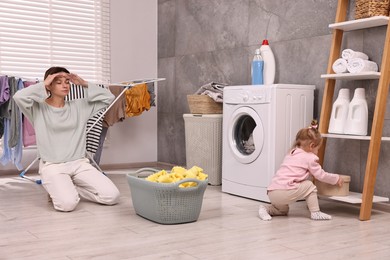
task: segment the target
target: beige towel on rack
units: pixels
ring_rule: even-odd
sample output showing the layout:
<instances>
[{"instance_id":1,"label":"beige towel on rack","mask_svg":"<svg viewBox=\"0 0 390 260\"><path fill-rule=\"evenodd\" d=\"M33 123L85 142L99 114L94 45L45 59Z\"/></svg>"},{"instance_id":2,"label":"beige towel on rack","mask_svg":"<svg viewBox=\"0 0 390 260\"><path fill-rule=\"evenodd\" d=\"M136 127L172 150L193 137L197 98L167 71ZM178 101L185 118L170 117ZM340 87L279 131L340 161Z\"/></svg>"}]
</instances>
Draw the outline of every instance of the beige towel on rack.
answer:
<instances>
[{"instance_id":1,"label":"beige towel on rack","mask_svg":"<svg viewBox=\"0 0 390 260\"><path fill-rule=\"evenodd\" d=\"M375 62L359 58L355 58L348 61L348 65L347 68L350 73L373 72L377 72L378 70L378 66Z\"/></svg>"},{"instance_id":2,"label":"beige towel on rack","mask_svg":"<svg viewBox=\"0 0 390 260\"><path fill-rule=\"evenodd\" d=\"M103 119L103 127L108 127L112 126L116 123L125 120L126 106L126 100L125 95L122 95L111 107L106 113ZM124 87L122 86L110 85L109 88L112 94L116 97L118 97L121 93L122 92Z\"/></svg>"}]
</instances>

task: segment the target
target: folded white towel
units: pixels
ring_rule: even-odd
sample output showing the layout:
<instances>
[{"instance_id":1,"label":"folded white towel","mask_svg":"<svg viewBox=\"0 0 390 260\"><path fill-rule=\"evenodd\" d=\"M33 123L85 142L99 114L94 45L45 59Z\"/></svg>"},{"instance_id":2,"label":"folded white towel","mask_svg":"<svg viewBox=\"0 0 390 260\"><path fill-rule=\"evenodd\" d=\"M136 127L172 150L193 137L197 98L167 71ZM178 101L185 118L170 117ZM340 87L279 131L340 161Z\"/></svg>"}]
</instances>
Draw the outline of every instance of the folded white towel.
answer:
<instances>
[{"instance_id":1,"label":"folded white towel","mask_svg":"<svg viewBox=\"0 0 390 260\"><path fill-rule=\"evenodd\" d=\"M359 58L355 58L348 61L348 65L347 68L350 73L356 73L367 72L371 71L376 72L378 71L378 66L375 62Z\"/></svg>"},{"instance_id":2,"label":"folded white towel","mask_svg":"<svg viewBox=\"0 0 390 260\"><path fill-rule=\"evenodd\" d=\"M332 67L333 71L337 74L341 73L345 73L348 72L347 67L347 60L341 58L337 59L333 64Z\"/></svg>"},{"instance_id":3,"label":"folded white towel","mask_svg":"<svg viewBox=\"0 0 390 260\"><path fill-rule=\"evenodd\" d=\"M354 51L351 49L344 49L342 52L342 58L348 61L351 59L356 58L360 58L366 60L368 60L368 56L364 53L362 52Z\"/></svg>"}]
</instances>

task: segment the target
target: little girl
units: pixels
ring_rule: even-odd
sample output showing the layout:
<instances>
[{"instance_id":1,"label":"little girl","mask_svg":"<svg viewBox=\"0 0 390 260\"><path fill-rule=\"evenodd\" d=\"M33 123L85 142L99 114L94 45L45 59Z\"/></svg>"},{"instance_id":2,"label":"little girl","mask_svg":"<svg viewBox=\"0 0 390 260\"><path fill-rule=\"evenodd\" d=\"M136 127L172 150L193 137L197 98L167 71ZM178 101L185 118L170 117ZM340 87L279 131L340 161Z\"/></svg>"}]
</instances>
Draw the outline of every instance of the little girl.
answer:
<instances>
[{"instance_id":1,"label":"little girl","mask_svg":"<svg viewBox=\"0 0 390 260\"><path fill-rule=\"evenodd\" d=\"M261 205L259 208L259 217L263 220L272 220L271 216L284 215L288 214L290 204L299 200L305 199L310 212L312 220L330 220L331 216L320 211L317 195L317 189L310 178L314 177L316 179L329 184L343 186L343 180L338 174L326 173L318 162L319 159L317 155L322 142L321 134L318 131L318 125L316 120L313 120L310 126L302 129L297 133L295 142L291 151L286 156L280 168L276 173L268 187L268 194L271 204L266 206Z\"/></svg>"}]
</instances>

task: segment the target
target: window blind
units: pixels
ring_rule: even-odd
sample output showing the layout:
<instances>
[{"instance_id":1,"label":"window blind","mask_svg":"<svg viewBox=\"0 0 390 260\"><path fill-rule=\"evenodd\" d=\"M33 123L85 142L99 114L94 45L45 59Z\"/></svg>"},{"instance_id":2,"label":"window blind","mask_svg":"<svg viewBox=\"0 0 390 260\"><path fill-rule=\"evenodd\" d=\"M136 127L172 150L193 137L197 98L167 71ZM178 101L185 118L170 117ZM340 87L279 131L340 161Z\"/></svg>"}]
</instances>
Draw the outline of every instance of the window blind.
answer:
<instances>
[{"instance_id":1,"label":"window blind","mask_svg":"<svg viewBox=\"0 0 390 260\"><path fill-rule=\"evenodd\" d=\"M64 66L70 71L78 74L86 80L96 82L109 82L110 76L110 46L109 23L109 0L0 0L0 74L42 79L45 71L52 66Z\"/></svg>"}]
</instances>

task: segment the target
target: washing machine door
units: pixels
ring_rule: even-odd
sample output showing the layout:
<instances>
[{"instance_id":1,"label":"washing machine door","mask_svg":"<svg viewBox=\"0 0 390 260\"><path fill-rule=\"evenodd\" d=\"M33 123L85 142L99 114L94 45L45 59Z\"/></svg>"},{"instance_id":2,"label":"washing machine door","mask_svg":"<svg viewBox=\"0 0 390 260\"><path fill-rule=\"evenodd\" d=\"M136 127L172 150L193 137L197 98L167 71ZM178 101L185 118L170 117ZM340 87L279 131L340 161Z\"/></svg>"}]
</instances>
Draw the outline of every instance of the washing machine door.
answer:
<instances>
[{"instance_id":1,"label":"washing machine door","mask_svg":"<svg viewBox=\"0 0 390 260\"><path fill-rule=\"evenodd\" d=\"M251 163L257 159L262 152L264 143L264 128L260 117L255 110L249 107L239 107L239 108L233 112L230 123L228 127L228 140L229 146L236 160L243 164L247 164Z\"/></svg>"}]
</instances>

